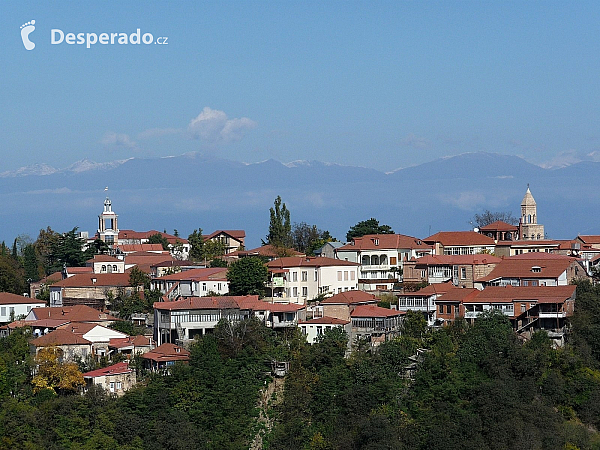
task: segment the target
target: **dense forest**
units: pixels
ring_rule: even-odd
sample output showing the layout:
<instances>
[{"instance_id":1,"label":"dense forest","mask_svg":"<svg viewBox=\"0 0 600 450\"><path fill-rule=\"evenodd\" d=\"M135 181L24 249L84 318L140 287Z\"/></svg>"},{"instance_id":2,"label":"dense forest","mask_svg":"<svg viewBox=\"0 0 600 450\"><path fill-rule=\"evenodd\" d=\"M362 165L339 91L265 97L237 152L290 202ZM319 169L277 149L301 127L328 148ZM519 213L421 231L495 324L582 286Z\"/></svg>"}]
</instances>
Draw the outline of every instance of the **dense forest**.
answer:
<instances>
[{"instance_id":1,"label":"dense forest","mask_svg":"<svg viewBox=\"0 0 600 450\"><path fill-rule=\"evenodd\" d=\"M214 333L192 344L190 365L175 366L170 375L141 374L141 382L121 398L113 398L94 388L83 395L66 391L33 388L27 329L23 329L0 340L0 448L47 449L245 449L254 444L270 449L512 449L600 449L600 344L600 288L584 282L578 286L576 310L566 348L553 349L549 337L540 332L524 343L517 338L505 317L496 313L483 317L471 327L462 322L437 330L427 330L420 315L408 314L401 337L385 343L373 352L361 342L355 343L352 355L346 356L346 334L333 329L310 347L297 332L276 333L255 321L233 324L221 323ZM262 403L262 392L272 381L269 373L272 360L292 362L281 391ZM406 369L412 365L416 369L411 376Z\"/></svg>"}]
</instances>

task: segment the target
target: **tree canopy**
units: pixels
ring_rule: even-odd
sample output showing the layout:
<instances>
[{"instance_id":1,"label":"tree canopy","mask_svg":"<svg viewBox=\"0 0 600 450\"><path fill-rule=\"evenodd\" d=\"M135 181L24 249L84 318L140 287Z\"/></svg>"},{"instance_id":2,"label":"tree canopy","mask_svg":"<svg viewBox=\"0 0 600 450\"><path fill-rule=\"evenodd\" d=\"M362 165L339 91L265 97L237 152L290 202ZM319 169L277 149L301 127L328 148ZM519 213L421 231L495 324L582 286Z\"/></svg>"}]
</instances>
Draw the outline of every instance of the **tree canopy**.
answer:
<instances>
[{"instance_id":1,"label":"tree canopy","mask_svg":"<svg viewBox=\"0 0 600 450\"><path fill-rule=\"evenodd\" d=\"M148 237L148 243L153 244L161 244L164 251L165 250L169 250L169 244L167 239L163 235L159 233L156 233Z\"/></svg>"},{"instance_id":2,"label":"tree canopy","mask_svg":"<svg viewBox=\"0 0 600 450\"><path fill-rule=\"evenodd\" d=\"M293 245L296 250L310 256L314 256L314 251L323 246L324 244L335 240L326 229L324 232L315 225L310 225L305 222L301 222L299 223L294 223L291 234L292 234Z\"/></svg>"},{"instance_id":3,"label":"tree canopy","mask_svg":"<svg viewBox=\"0 0 600 450\"><path fill-rule=\"evenodd\" d=\"M278 195L274 202L274 207L270 207L270 216L269 231L266 237L266 243L274 246L288 248L293 245L293 240L291 230L290 213L286 206L282 201L281 197Z\"/></svg>"},{"instance_id":4,"label":"tree canopy","mask_svg":"<svg viewBox=\"0 0 600 450\"><path fill-rule=\"evenodd\" d=\"M349 242L355 237L360 237L369 234L394 234L394 232L389 225L380 225L378 220L374 218L369 219L364 221L359 222L355 225L350 228L346 236L347 242Z\"/></svg>"},{"instance_id":5,"label":"tree canopy","mask_svg":"<svg viewBox=\"0 0 600 450\"><path fill-rule=\"evenodd\" d=\"M481 213L474 215L471 221L472 224L479 228L493 223L497 221L502 221L507 223L511 225L516 225L519 223L519 219L513 216L511 212L493 212L489 210L486 210Z\"/></svg>"},{"instance_id":6,"label":"tree canopy","mask_svg":"<svg viewBox=\"0 0 600 450\"><path fill-rule=\"evenodd\" d=\"M265 290L265 283L267 282L268 272L267 268L260 257L244 257L232 263L229 267L227 274L227 278L229 282L229 295L255 295L264 296Z\"/></svg>"}]
</instances>

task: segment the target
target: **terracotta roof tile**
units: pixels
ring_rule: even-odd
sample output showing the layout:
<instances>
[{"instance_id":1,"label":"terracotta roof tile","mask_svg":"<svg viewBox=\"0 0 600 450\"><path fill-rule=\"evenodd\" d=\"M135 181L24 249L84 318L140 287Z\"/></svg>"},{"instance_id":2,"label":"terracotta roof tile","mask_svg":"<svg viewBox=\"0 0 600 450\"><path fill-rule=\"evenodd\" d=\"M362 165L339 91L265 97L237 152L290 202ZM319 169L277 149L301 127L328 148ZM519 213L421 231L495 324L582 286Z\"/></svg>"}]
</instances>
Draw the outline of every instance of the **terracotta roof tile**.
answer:
<instances>
[{"instance_id":1,"label":"terracotta roof tile","mask_svg":"<svg viewBox=\"0 0 600 450\"><path fill-rule=\"evenodd\" d=\"M345 292L339 293L327 298L320 303L323 304L344 304L351 305L349 304L370 303L376 303L380 300L374 295L363 291L357 290L351 290Z\"/></svg>"},{"instance_id":2,"label":"terracotta roof tile","mask_svg":"<svg viewBox=\"0 0 600 450\"><path fill-rule=\"evenodd\" d=\"M400 234L371 234L360 237L353 238L353 244L347 244L339 248L338 251L359 250L390 249L418 249L429 250L433 248L426 244L419 239L414 237Z\"/></svg>"},{"instance_id":3,"label":"terracotta roof tile","mask_svg":"<svg viewBox=\"0 0 600 450\"><path fill-rule=\"evenodd\" d=\"M4 305L13 304L34 304L45 305L47 302L40 300L36 299L6 292L0 292L0 304Z\"/></svg>"},{"instance_id":4,"label":"terracotta roof tile","mask_svg":"<svg viewBox=\"0 0 600 450\"><path fill-rule=\"evenodd\" d=\"M44 347L54 345L78 345L91 344L91 342L84 338L67 330L63 329L57 329L45 335L32 340L31 344L37 347Z\"/></svg>"},{"instance_id":5,"label":"terracotta roof tile","mask_svg":"<svg viewBox=\"0 0 600 450\"><path fill-rule=\"evenodd\" d=\"M142 357L156 362L169 361L189 361L190 352L182 348L170 343L165 343L154 349L150 351L143 354Z\"/></svg>"},{"instance_id":6,"label":"terracotta roof tile","mask_svg":"<svg viewBox=\"0 0 600 450\"><path fill-rule=\"evenodd\" d=\"M406 313L403 311L393 310L373 305L359 305L354 308L350 315L354 318L357 317L394 317L403 315Z\"/></svg>"},{"instance_id":7,"label":"terracotta roof tile","mask_svg":"<svg viewBox=\"0 0 600 450\"><path fill-rule=\"evenodd\" d=\"M187 280L200 281L219 280L226 281L228 268L200 268L198 269L192 269L167 275L160 277L154 279L158 280L181 281L189 281Z\"/></svg>"},{"instance_id":8,"label":"terracotta roof tile","mask_svg":"<svg viewBox=\"0 0 600 450\"><path fill-rule=\"evenodd\" d=\"M360 264L348 261L324 257L300 257L297 256L293 257L284 257L271 261L266 265L269 269L301 267L324 267L347 266L355 267L360 266Z\"/></svg>"},{"instance_id":9,"label":"terracotta roof tile","mask_svg":"<svg viewBox=\"0 0 600 450\"><path fill-rule=\"evenodd\" d=\"M79 274L60 281L52 285L52 287L83 287L106 286L117 286L122 287L129 286L129 273L107 273L105 274Z\"/></svg>"},{"instance_id":10,"label":"terracotta roof tile","mask_svg":"<svg viewBox=\"0 0 600 450\"><path fill-rule=\"evenodd\" d=\"M63 320L73 322L97 322L114 321L119 320L112 316L85 305L75 305L77 306L63 307L52 307L34 308L30 311L30 315L32 311L36 319L36 320L45 319Z\"/></svg>"},{"instance_id":11,"label":"terracotta roof tile","mask_svg":"<svg viewBox=\"0 0 600 450\"><path fill-rule=\"evenodd\" d=\"M496 221L492 223L479 228L480 231L518 231L518 227L507 223L503 221Z\"/></svg>"},{"instance_id":12,"label":"terracotta roof tile","mask_svg":"<svg viewBox=\"0 0 600 450\"><path fill-rule=\"evenodd\" d=\"M104 376L132 373L134 371L129 366L127 362L121 362L116 364L99 369L87 372L83 374L83 378L94 378Z\"/></svg>"}]
</instances>

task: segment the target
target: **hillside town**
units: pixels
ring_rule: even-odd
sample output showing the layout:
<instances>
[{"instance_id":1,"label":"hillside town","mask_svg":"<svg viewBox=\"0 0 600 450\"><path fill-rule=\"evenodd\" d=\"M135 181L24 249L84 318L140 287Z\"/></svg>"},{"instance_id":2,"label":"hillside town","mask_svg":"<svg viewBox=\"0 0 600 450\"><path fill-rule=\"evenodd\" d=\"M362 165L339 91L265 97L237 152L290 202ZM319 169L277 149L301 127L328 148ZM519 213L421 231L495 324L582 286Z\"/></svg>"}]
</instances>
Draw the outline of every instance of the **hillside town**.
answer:
<instances>
[{"instance_id":1,"label":"hillside town","mask_svg":"<svg viewBox=\"0 0 600 450\"><path fill-rule=\"evenodd\" d=\"M294 248L273 232L289 226L289 212L278 196L271 211L270 234L262 247L246 249L244 230L217 230L204 236L196 231L187 239L166 232L119 229L118 217L108 196L98 217L98 231L92 236L80 231L77 236L82 251L96 248L95 254L78 267L64 264L61 269L29 283L29 291L21 295L6 292L0 293L2 332L3 337L24 326L32 330L30 345L34 355L53 348L63 362L88 361L90 367L103 366L83 373L86 386L98 385L119 396L136 383L136 372L129 363L138 356L145 370L166 373L175 363L189 361L189 345L200 337L213 333L222 321L237 322L253 318L272 330L298 329L310 345L332 329L342 330L348 335L346 356L358 342L375 350L382 343L400 336L406 314L417 313L431 329L448 326L459 319L472 324L481 316L492 311L505 315L520 339L527 342L538 331L546 331L554 347L564 347L577 299L575 281L597 282L600 271L600 236L585 235L563 240L546 240L544 226L538 219L537 204L528 186L521 205L518 224L497 220L466 231L443 231L421 238L392 233L390 226L382 226L384 233L358 233L345 243L328 237L310 251ZM122 306L134 297L138 304L128 308ZM134 327L140 334L132 335L124 331ZM263 275L255 278L256 264ZM127 322L129 326L110 326Z\"/></svg>"}]
</instances>

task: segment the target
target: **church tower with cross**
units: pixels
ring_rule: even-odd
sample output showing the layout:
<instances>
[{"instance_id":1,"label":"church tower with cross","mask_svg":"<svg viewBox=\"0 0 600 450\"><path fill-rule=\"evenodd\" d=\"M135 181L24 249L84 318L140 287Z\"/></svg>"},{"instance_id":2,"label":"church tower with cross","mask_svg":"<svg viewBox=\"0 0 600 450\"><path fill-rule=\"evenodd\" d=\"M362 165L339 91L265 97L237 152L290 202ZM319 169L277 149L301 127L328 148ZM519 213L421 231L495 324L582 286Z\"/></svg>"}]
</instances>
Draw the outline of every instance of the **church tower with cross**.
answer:
<instances>
[{"instance_id":1,"label":"church tower with cross","mask_svg":"<svg viewBox=\"0 0 600 450\"><path fill-rule=\"evenodd\" d=\"M118 239L119 231L117 223L118 215L112 211L112 204L110 198L107 196L104 202L104 208L102 214L99 215L99 227L96 235L110 247L112 247L118 244ZM104 191L108 191L107 187Z\"/></svg>"},{"instance_id":2,"label":"church tower with cross","mask_svg":"<svg viewBox=\"0 0 600 450\"><path fill-rule=\"evenodd\" d=\"M521 204L521 212L519 230L520 239L525 240L537 240L544 239L545 235L544 230L544 226L537 223L537 203L532 195L528 184L526 193Z\"/></svg>"}]
</instances>

